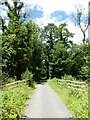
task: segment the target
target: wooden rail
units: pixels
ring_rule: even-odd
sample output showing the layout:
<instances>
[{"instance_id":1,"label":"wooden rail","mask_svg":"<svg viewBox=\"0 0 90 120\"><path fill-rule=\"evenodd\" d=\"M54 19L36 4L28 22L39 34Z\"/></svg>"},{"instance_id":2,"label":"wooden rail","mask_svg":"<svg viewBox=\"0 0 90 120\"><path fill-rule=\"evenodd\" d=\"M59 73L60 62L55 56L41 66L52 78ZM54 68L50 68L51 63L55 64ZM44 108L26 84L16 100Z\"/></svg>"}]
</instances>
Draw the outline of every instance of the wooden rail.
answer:
<instances>
[{"instance_id":1,"label":"wooden rail","mask_svg":"<svg viewBox=\"0 0 90 120\"><path fill-rule=\"evenodd\" d=\"M75 84L84 85L87 83L82 81L78 82L80 81L75 81L67 80L67 83L71 83Z\"/></svg>"},{"instance_id":2,"label":"wooden rail","mask_svg":"<svg viewBox=\"0 0 90 120\"><path fill-rule=\"evenodd\" d=\"M21 83L25 83L27 81L25 80L20 80L18 81L6 84L1 86L1 88L12 88L19 87L17 86Z\"/></svg>"},{"instance_id":3,"label":"wooden rail","mask_svg":"<svg viewBox=\"0 0 90 120\"><path fill-rule=\"evenodd\" d=\"M86 87L87 89L88 84L87 86L86 82L79 81L81 82L77 81L65 80L57 79L57 83L60 85L66 83L70 89L70 87L71 87L78 90L83 89L84 91Z\"/></svg>"},{"instance_id":4,"label":"wooden rail","mask_svg":"<svg viewBox=\"0 0 90 120\"><path fill-rule=\"evenodd\" d=\"M85 88L85 85L79 85L75 84L67 83L69 86L79 88Z\"/></svg>"}]
</instances>

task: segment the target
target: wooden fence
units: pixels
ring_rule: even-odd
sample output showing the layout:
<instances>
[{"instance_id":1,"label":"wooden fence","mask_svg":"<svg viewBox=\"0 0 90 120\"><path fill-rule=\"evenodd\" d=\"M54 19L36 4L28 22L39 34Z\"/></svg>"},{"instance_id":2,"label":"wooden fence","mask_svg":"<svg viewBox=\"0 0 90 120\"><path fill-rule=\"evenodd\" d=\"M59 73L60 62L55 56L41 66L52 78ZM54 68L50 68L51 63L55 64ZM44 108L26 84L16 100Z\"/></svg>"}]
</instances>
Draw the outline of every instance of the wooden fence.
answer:
<instances>
[{"instance_id":1,"label":"wooden fence","mask_svg":"<svg viewBox=\"0 0 90 120\"><path fill-rule=\"evenodd\" d=\"M79 81L81 82L77 81L65 80L57 79L57 83L60 85L66 83L67 84L69 88L73 88L79 90L83 90L87 89L88 85L87 86L86 82Z\"/></svg>"},{"instance_id":2,"label":"wooden fence","mask_svg":"<svg viewBox=\"0 0 90 120\"><path fill-rule=\"evenodd\" d=\"M14 82L3 85L0 86L1 89L8 88L13 88L18 87L19 84L26 83L26 80L20 80L15 82Z\"/></svg>"}]
</instances>

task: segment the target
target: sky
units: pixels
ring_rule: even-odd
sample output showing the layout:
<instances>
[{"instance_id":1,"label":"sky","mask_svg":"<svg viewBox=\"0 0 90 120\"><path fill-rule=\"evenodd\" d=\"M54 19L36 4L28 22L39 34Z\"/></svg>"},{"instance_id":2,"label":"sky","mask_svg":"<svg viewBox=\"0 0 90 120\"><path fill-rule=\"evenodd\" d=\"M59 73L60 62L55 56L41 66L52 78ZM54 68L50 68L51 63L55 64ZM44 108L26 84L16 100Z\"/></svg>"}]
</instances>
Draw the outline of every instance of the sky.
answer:
<instances>
[{"instance_id":1,"label":"sky","mask_svg":"<svg viewBox=\"0 0 90 120\"><path fill-rule=\"evenodd\" d=\"M70 32L75 33L73 40L74 43L81 43L83 36L81 31L79 27L75 25L75 21L73 19L73 12L75 12L75 5L82 5L84 8L83 14L85 15L88 14L88 4L89 0L20 0L23 1L25 3L23 11L24 9L28 11L30 15L33 20L34 21L41 27L42 27L48 24L49 23L54 23L58 26L62 23L66 22L68 26L66 27L68 28ZM4 9L5 8L0 8L0 12L4 17L6 14L6 13ZM82 24L84 28L85 21L86 20L82 21ZM88 37L88 31L86 31L86 37ZM7 0L10 1L12 0Z\"/></svg>"}]
</instances>

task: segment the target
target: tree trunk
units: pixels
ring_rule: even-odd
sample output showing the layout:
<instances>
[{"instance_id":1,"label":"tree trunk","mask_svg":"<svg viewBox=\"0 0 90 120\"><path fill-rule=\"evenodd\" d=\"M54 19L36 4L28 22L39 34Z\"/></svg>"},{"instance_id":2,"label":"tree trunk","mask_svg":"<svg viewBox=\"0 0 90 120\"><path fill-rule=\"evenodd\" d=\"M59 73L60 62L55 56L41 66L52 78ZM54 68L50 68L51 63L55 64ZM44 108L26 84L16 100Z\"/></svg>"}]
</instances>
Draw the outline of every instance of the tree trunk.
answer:
<instances>
[{"instance_id":1,"label":"tree trunk","mask_svg":"<svg viewBox=\"0 0 90 120\"><path fill-rule=\"evenodd\" d=\"M85 43L86 36L84 30L83 33L83 43Z\"/></svg>"}]
</instances>

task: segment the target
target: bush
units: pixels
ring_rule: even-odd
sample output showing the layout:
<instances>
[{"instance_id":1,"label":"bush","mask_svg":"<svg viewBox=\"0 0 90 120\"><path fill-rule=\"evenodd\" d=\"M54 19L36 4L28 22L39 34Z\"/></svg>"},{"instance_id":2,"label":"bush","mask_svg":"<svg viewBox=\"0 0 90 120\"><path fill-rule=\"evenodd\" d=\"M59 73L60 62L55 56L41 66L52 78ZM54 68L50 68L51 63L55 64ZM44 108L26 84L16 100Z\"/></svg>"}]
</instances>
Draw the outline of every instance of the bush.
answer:
<instances>
[{"instance_id":1,"label":"bush","mask_svg":"<svg viewBox=\"0 0 90 120\"><path fill-rule=\"evenodd\" d=\"M89 71L89 67L87 66L82 66L80 73L80 75L78 75L79 79L86 80L87 80L89 76L88 77Z\"/></svg>"},{"instance_id":2,"label":"bush","mask_svg":"<svg viewBox=\"0 0 90 120\"><path fill-rule=\"evenodd\" d=\"M62 76L62 79L67 80L76 80L72 75L68 75L64 74L66 75Z\"/></svg>"},{"instance_id":3,"label":"bush","mask_svg":"<svg viewBox=\"0 0 90 120\"><path fill-rule=\"evenodd\" d=\"M1 83L3 84L7 84L13 82L17 81L16 80L16 77L9 77L9 75L8 74L3 72L1 76L2 79Z\"/></svg>"},{"instance_id":4,"label":"bush","mask_svg":"<svg viewBox=\"0 0 90 120\"><path fill-rule=\"evenodd\" d=\"M1 91L1 95L2 99L1 97L2 105L1 103L2 112L2 116L1 115L0 117L2 117L2 118L3 120L8 119L6 120L12 119L16 119L21 117L21 114L23 114L24 108L26 106L26 102L29 98L30 100L30 98L34 91L34 88L28 87L27 85L23 84L21 86L20 84L17 88L11 89L3 89L5 90Z\"/></svg>"},{"instance_id":5,"label":"bush","mask_svg":"<svg viewBox=\"0 0 90 120\"><path fill-rule=\"evenodd\" d=\"M2 74L2 70L0 70L0 77Z\"/></svg>"},{"instance_id":6,"label":"bush","mask_svg":"<svg viewBox=\"0 0 90 120\"><path fill-rule=\"evenodd\" d=\"M32 86L30 87L34 87L33 74L27 69L22 75L22 79L26 80L29 87Z\"/></svg>"}]
</instances>

